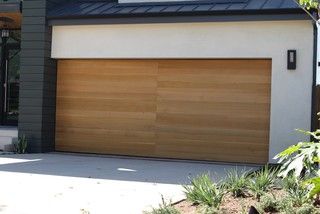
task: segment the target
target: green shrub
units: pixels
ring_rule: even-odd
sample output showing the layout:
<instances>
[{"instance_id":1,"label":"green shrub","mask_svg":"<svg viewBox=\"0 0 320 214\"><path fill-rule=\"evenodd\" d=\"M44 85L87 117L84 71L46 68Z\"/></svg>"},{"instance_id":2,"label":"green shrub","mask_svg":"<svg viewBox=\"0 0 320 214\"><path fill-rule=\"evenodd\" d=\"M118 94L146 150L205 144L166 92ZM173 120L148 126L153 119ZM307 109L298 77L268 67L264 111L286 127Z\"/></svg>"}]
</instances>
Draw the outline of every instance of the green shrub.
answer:
<instances>
[{"instance_id":1,"label":"green shrub","mask_svg":"<svg viewBox=\"0 0 320 214\"><path fill-rule=\"evenodd\" d=\"M185 185L184 187L186 196L189 201L196 205L205 205L210 207L219 208L220 205L222 201L224 194L223 188L218 186L214 183L213 182L208 174L203 174L205 175L201 175L191 181L191 186Z\"/></svg>"},{"instance_id":2,"label":"green shrub","mask_svg":"<svg viewBox=\"0 0 320 214\"><path fill-rule=\"evenodd\" d=\"M247 187L248 181L248 177L247 179L248 172L246 171L239 172L237 169L233 169L227 173L227 176L225 180L225 186L228 192L229 192L235 197L246 197L247 195L248 190Z\"/></svg>"},{"instance_id":3,"label":"green shrub","mask_svg":"<svg viewBox=\"0 0 320 214\"><path fill-rule=\"evenodd\" d=\"M301 186L295 191L291 191L287 192L289 197L293 204L293 206L302 206L302 205L307 203L311 203L308 193L309 193L308 189L304 188Z\"/></svg>"},{"instance_id":4,"label":"green shrub","mask_svg":"<svg viewBox=\"0 0 320 214\"><path fill-rule=\"evenodd\" d=\"M203 206L199 206L198 210L197 208L197 213L200 214L222 214L222 212L216 208L205 205L201 205Z\"/></svg>"},{"instance_id":5,"label":"green shrub","mask_svg":"<svg viewBox=\"0 0 320 214\"><path fill-rule=\"evenodd\" d=\"M19 137L18 141L13 143L14 151L19 154L23 154L27 152L26 151L28 145L27 140L25 136L26 135L21 135L23 136Z\"/></svg>"},{"instance_id":6,"label":"green shrub","mask_svg":"<svg viewBox=\"0 0 320 214\"><path fill-rule=\"evenodd\" d=\"M282 198L279 202L279 208L282 212L284 214L294 214L296 209L294 208L293 203L290 197L286 197Z\"/></svg>"},{"instance_id":7,"label":"green shrub","mask_svg":"<svg viewBox=\"0 0 320 214\"><path fill-rule=\"evenodd\" d=\"M280 207L279 201L273 196L272 196L268 194L264 194L266 195L261 196L260 200L260 204L259 205L261 209L265 212L270 213L278 212Z\"/></svg>"},{"instance_id":8,"label":"green shrub","mask_svg":"<svg viewBox=\"0 0 320 214\"><path fill-rule=\"evenodd\" d=\"M152 211L148 211L142 212L145 214L180 214L180 213L176 208L171 205L171 202L167 203L163 197L162 195L162 202L163 203L159 204L159 208L152 208Z\"/></svg>"},{"instance_id":9,"label":"green shrub","mask_svg":"<svg viewBox=\"0 0 320 214\"><path fill-rule=\"evenodd\" d=\"M282 179L282 188L286 191L287 195L286 199L290 200L293 206L301 206L306 203L308 203L310 202L309 195L309 189L305 187L300 179L295 177L294 175L288 175L288 176Z\"/></svg>"},{"instance_id":10,"label":"green shrub","mask_svg":"<svg viewBox=\"0 0 320 214\"><path fill-rule=\"evenodd\" d=\"M293 197L289 195L280 199L279 200L279 209L282 213L287 214L300 214L309 213L314 213L315 208L312 204L311 202L306 195L301 194L297 197ZM311 212L306 212L309 211L310 211L311 209Z\"/></svg>"},{"instance_id":11,"label":"green shrub","mask_svg":"<svg viewBox=\"0 0 320 214\"><path fill-rule=\"evenodd\" d=\"M241 207L240 214L248 214L249 209L250 211L250 206L245 204L244 201L243 202L241 199L240 204Z\"/></svg>"},{"instance_id":12,"label":"green shrub","mask_svg":"<svg viewBox=\"0 0 320 214\"><path fill-rule=\"evenodd\" d=\"M296 214L311 214L315 213L315 207L313 205L309 204L305 204L301 206L302 207L297 208Z\"/></svg>"},{"instance_id":13,"label":"green shrub","mask_svg":"<svg viewBox=\"0 0 320 214\"><path fill-rule=\"evenodd\" d=\"M276 172L275 170L271 170L267 167L265 167L260 170L252 174L251 177L249 184L249 188L252 194L258 199L264 194L269 191L274 184L276 176Z\"/></svg>"},{"instance_id":14,"label":"green shrub","mask_svg":"<svg viewBox=\"0 0 320 214\"><path fill-rule=\"evenodd\" d=\"M289 175L285 177L281 180L281 187L288 192L290 191L294 191L298 189L299 189L300 180L294 176L293 175Z\"/></svg>"}]
</instances>

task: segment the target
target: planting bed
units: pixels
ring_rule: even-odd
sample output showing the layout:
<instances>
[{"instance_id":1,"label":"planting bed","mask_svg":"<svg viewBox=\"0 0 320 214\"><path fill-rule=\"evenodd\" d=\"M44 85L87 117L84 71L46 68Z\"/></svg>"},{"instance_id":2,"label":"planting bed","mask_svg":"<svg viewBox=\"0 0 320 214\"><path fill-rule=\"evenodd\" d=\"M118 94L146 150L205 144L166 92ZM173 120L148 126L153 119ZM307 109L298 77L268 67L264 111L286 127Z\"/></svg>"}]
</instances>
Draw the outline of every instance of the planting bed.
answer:
<instances>
[{"instance_id":1,"label":"planting bed","mask_svg":"<svg viewBox=\"0 0 320 214\"><path fill-rule=\"evenodd\" d=\"M219 210L217 214L248 214L251 206L252 206L258 209L259 214L295 214L288 210L287 212L273 211L266 212L261 210L259 203L260 203L257 199L251 196L245 197L237 197L239 198L234 197L230 194L226 194L224 198ZM173 205L181 214L210 214L201 212L201 207L194 205L190 202L186 200L184 200ZM270 191L270 195L274 195L276 199L280 200L287 195L284 190L279 189L275 189ZM311 212L301 212L301 214L320 214L320 208L316 207L314 211L310 213ZM300 207L296 207L297 211Z\"/></svg>"}]
</instances>

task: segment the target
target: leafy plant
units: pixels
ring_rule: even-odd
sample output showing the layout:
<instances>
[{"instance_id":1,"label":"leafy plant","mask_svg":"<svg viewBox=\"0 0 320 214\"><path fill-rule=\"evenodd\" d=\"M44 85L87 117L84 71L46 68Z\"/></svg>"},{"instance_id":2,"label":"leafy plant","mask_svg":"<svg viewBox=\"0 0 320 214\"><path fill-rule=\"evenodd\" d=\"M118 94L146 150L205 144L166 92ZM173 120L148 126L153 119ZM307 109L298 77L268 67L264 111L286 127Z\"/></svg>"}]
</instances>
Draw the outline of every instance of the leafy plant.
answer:
<instances>
[{"instance_id":1,"label":"leafy plant","mask_svg":"<svg viewBox=\"0 0 320 214\"><path fill-rule=\"evenodd\" d=\"M313 137L314 141L308 142L301 142L295 145L291 146L282 152L275 156L275 159L279 159L278 163L282 164L280 176L286 177L291 171L297 177L302 177L319 175L319 171L320 151L320 143L319 145L320 137L320 130L317 130L314 132L299 130L298 131L307 135Z\"/></svg>"},{"instance_id":2,"label":"leafy plant","mask_svg":"<svg viewBox=\"0 0 320 214\"><path fill-rule=\"evenodd\" d=\"M293 203L290 197L283 197L279 202L279 208L283 214L294 214L296 209L294 208Z\"/></svg>"},{"instance_id":3,"label":"leafy plant","mask_svg":"<svg viewBox=\"0 0 320 214\"><path fill-rule=\"evenodd\" d=\"M159 208L152 208L152 211L145 211L144 214L180 214L180 213L176 208L171 205L171 202L169 202L169 203L165 201L164 197L162 195L162 202L163 203L159 204Z\"/></svg>"},{"instance_id":4,"label":"leafy plant","mask_svg":"<svg viewBox=\"0 0 320 214\"><path fill-rule=\"evenodd\" d=\"M201 206L197 209L197 213L200 214L222 214L222 212L217 209L218 208L207 206L209 205L203 205Z\"/></svg>"},{"instance_id":5,"label":"leafy plant","mask_svg":"<svg viewBox=\"0 0 320 214\"><path fill-rule=\"evenodd\" d=\"M291 191L296 191L299 187L299 179L292 175L292 174L290 175L289 175L285 177L281 180L281 187L288 192Z\"/></svg>"},{"instance_id":6,"label":"leafy plant","mask_svg":"<svg viewBox=\"0 0 320 214\"><path fill-rule=\"evenodd\" d=\"M241 207L240 214L248 214L248 210L251 208L247 205L245 205L245 204L241 199L240 203Z\"/></svg>"},{"instance_id":7,"label":"leafy plant","mask_svg":"<svg viewBox=\"0 0 320 214\"><path fill-rule=\"evenodd\" d=\"M186 196L189 201L196 205L206 205L210 207L219 208L223 198L224 194L223 188L222 187L218 187L211 179L209 175L210 174L204 174L199 176L192 180L191 185L192 186L185 185L184 187Z\"/></svg>"},{"instance_id":8,"label":"leafy plant","mask_svg":"<svg viewBox=\"0 0 320 214\"><path fill-rule=\"evenodd\" d=\"M288 194L287 199L291 201L293 206L301 206L306 203L308 203L310 202L309 195L309 189L305 187L305 186L300 179L292 175L289 175L282 180L282 186L284 190L286 190L287 196Z\"/></svg>"},{"instance_id":9,"label":"leafy plant","mask_svg":"<svg viewBox=\"0 0 320 214\"><path fill-rule=\"evenodd\" d=\"M303 214L307 213L309 214L314 213L315 207L308 200L308 197L304 197L308 201L304 201L300 204L297 204L295 199L289 196L282 197L280 198L275 196L271 194L266 194L262 196L261 197L260 202L258 208L259 212L262 213L266 212L267 213L279 213L277 212L284 214Z\"/></svg>"},{"instance_id":10,"label":"leafy plant","mask_svg":"<svg viewBox=\"0 0 320 214\"><path fill-rule=\"evenodd\" d=\"M289 199L292 201L294 207L295 206L302 206L303 204L310 203L309 193L308 189L304 188L301 186L295 191L291 191L287 192L288 194Z\"/></svg>"},{"instance_id":11,"label":"leafy plant","mask_svg":"<svg viewBox=\"0 0 320 214\"><path fill-rule=\"evenodd\" d=\"M247 196L248 188L247 190L248 178L247 179L248 172L244 171L240 172L236 169L233 169L227 173L227 176L225 182L225 186L228 192L231 192L234 197L245 197Z\"/></svg>"},{"instance_id":12,"label":"leafy plant","mask_svg":"<svg viewBox=\"0 0 320 214\"><path fill-rule=\"evenodd\" d=\"M299 4L304 7L308 9L315 8L317 8L319 3L318 0L299 0Z\"/></svg>"},{"instance_id":13,"label":"leafy plant","mask_svg":"<svg viewBox=\"0 0 320 214\"><path fill-rule=\"evenodd\" d=\"M22 135L22 136L18 138L18 141L13 143L14 151L19 154L23 154L27 152L26 151L28 144L27 140L25 136L26 135Z\"/></svg>"},{"instance_id":14,"label":"leafy plant","mask_svg":"<svg viewBox=\"0 0 320 214\"><path fill-rule=\"evenodd\" d=\"M249 184L249 188L252 194L258 199L265 193L268 192L273 185L275 180L277 171L275 170L270 170L267 166L252 174L251 177Z\"/></svg>"},{"instance_id":15,"label":"leafy plant","mask_svg":"<svg viewBox=\"0 0 320 214\"><path fill-rule=\"evenodd\" d=\"M315 213L315 207L313 205L309 204L305 204L301 206L302 207L297 208L296 214L310 214Z\"/></svg>"},{"instance_id":16,"label":"leafy plant","mask_svg":"<svg viewBox=\"0 0 320 214\"><path fill-rule=\"evenodd\" d=\"M266 212L271 213L278 212L279 210L279 202L273 195L265 194L260 199L260 203L259 205L262 210Z\"/></svg>"},{"instance_id":17,"label":"leafy plant","mask_svg":"<svg viewBox=\"0 0 320 214\"><path fill-rule=\"evenodd\" d=\"M316 195L320 193L320 177L316 177L309 179L304 182L305 186L311 187L309 193L309 197L312 198Z\"/></svg>"},{"instance_id":18,"label":"leafy plant","mask_svg":"<svg viewBox=\"0 0 320 214\"><path fill-rule=\"evenodd\" d=\"M297 191L292 191L292 194L288 191L290 195L300 200L300 194L305 194L309 196L309 198L313 198L320 195L320 172L319 168L320 158L320 129L313 132L300 130L298 131L303 133L308 136L310 136L313 140L309 142L301 142L295 145L291 146L276 156L275 159L279 159L278 163L282 164L281 168L281 172L278 176L286 177L292 173L296 178L308 179L304 184L304 188ZM301 203L302 201L298 202Z\"/></svg>"}]
</instances>

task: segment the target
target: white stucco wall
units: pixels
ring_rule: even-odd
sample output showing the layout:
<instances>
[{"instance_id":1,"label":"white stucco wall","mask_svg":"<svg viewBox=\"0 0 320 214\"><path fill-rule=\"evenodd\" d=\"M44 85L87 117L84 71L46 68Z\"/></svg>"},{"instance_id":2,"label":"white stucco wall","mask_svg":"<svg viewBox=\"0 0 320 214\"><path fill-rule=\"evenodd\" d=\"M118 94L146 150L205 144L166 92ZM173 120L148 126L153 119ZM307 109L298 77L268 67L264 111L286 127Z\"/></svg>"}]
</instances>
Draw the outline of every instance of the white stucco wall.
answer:
<instances>
[{"instance_id":1,"label":"white stucco wall","mask_svg":"<svg viewBox=\"0 0 320 214\"><path fill-rule=\"evenodd\" d=\"M295 128L310 129L313 62L313 28L310 21L268 21L262 22L192 23L160 24L116 25L68 26L53 26L52 58L101 58L108 59L113 58L128 59L139 58L145 59L158 58L272 58L272 83L269 160L273 163L272 157L288 146L305 138L299 134L295 133ZM287 71L287 49L297 49L297 71Z\"/></svg>"}]
</instances>

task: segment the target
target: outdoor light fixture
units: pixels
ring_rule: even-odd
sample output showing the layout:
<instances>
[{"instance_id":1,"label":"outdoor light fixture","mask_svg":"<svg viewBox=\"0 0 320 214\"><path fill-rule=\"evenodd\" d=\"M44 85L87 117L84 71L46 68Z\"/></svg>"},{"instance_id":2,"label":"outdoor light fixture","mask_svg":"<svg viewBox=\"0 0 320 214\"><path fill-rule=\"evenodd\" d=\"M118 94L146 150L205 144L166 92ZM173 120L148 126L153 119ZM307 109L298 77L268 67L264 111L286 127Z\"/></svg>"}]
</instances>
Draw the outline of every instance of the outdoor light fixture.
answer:
<instances>
[{"instance_id":1,"label":"outdoor light fixture","mask_svg":"<svg viewBox=\"0 0 320 214\"><path fill-rule=\"evenodd\" d=\"M2 29L1 34L1 38L9 38L9 35L10 33L8 29Z\"/></svg>"},{"instance_id":2,"label":"outdoor light fixture","mask_svg":"<svg viewBox=\"0 0 320 214\"><path fill-rule=\"evenodd\" d=\"M15 26L15 21L12 19L8 17L2 17L1 15L0 20L0 29L13 29Z\"/></svg>"},{"instance_id":3,"label":"outdoor light fixture","mask_svg":"<svg viewBox=\"0 0 320 214\"><path fill-rule=\"evenodd\" d=\"M288 50L287 57L287 69L290 70L296 70L297 64L297 51L295 50Z\"/></svg>"}]
</instances>

